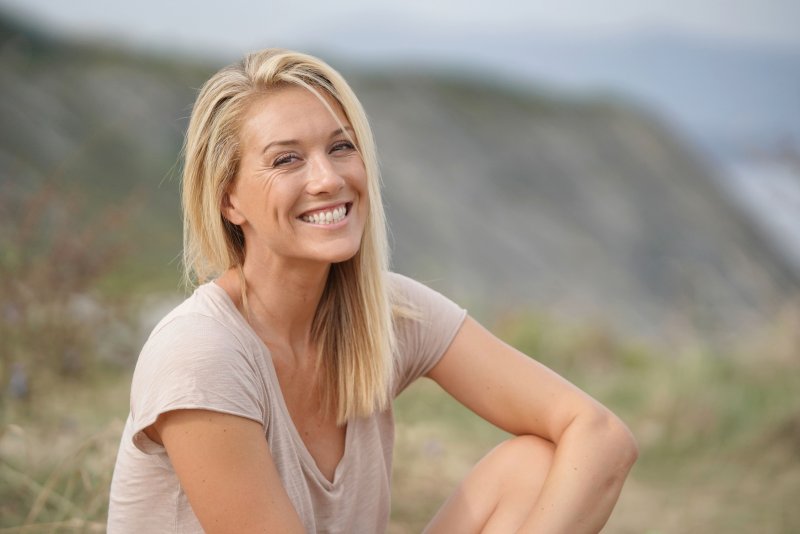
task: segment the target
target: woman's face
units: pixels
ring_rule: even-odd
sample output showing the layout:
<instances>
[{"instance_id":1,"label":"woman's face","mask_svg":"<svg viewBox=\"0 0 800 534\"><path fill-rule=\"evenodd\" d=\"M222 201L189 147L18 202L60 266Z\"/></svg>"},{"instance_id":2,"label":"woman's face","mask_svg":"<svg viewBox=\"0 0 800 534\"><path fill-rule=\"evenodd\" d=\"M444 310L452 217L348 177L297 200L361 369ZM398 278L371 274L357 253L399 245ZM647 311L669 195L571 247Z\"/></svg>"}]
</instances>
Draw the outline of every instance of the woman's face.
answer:
<instances>
[{"instance_id":1,"label":"woman's face","mask_svg":"<svg viewBox=\"0 0 800 534\"><path fill-rule=\"evenodd\" d=\"M247 259L259 261L305 261L332 263L344 261L354 256L359 249L369 209L366 171L362 159L339 125L347 129L351 138L355 137L349 122L335 100L322 92L340 121L335 119L318 97L301 87L287 86L260 97L252 103L241 126L240 137L242 156L238 173L223 203L223 215L233 223L240 226L245 237Z\"/></svg>"}]
</instances>

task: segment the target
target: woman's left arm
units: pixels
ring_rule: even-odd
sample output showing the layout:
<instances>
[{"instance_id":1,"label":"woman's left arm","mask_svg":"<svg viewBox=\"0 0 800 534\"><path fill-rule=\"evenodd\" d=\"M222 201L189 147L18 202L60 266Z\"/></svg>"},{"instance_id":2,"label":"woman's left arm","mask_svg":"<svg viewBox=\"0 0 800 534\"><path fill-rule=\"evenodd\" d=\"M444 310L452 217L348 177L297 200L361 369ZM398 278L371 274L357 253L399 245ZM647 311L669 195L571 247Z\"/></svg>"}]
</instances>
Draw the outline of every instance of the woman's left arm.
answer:
<instances>
[{"instance_id":1,"label":"woman's left arm","mask_svg":"<svg viewBox=\"0 0 800 534\"><path fill-rule=\"evenodd\" d=\"M548 532L598 532L606 522L617 500L625 479L638 454L635 440L625 424L605 407L546 367L499 340L474 320L468 317L445 354L427 375L460 402L491 423L515 435L535 435L551 441L556 447L552 466L522 531Z\"/></svg>"}]
</instances>

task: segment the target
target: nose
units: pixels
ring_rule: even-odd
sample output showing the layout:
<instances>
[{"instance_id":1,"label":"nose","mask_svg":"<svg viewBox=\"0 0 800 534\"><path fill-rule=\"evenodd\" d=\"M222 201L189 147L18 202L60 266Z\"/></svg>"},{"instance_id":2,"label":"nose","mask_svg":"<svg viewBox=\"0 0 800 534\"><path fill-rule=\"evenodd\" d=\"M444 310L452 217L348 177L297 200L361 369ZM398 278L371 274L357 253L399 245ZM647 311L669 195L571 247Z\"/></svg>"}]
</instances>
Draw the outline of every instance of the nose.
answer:
<instances>
[{"instance_id":1,"label":"nose","mask_svg":"<svg viewBox=\"0 0 800 534\"><path fill-rule=\"evenodd\" d=\"M309 169L309 174L307 186L307 191L312 195L335 194L339 192L345 185L344 177L338 172L333 163L326 155L322 155L312 160L312 164Z\"/></svg>"}]
</instances>

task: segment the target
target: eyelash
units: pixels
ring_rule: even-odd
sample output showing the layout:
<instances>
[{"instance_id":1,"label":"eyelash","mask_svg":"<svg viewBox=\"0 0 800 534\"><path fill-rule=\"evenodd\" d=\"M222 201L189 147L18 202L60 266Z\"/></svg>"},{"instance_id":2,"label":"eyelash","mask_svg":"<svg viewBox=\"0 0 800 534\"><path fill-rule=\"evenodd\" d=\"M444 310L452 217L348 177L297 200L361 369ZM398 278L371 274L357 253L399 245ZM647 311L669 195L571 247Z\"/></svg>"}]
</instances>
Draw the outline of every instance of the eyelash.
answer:
<instances>
[{"instance_id":1,"label":"eyelash","mask_svg":"<svg viewBox=\"0 0 800 534\"><path fill-rule=\"evenodd\" d=\"M353 149L355 148L353 144L349 141L343 141L336 143L332 148L332 150L335 150L343 148L349 149Z\"/></svg>"},{"instance_id":2,"label":"eyelash","mask_svg":"<svg viewBox=\"0 0 800 534\"><path fill-rule=\"evenodd\" d=\"M298 155L294 153L286 153L288 154L283 154L276 158L273 162L273 167L279 166L293 162L293 159L299 159ZM340 141L333 145L330 151L337 151L343 149L354 150L355 148L352 142L346 141Z\"/></svg>"},{"instance_id":3,"label":"eyelash","mask_svg":"<svg viewBox=\"0 0 800 534\"><path fill-rule=\"evenodd\" d=\"M273 163L273 167L276 167L285 164L291 163L293 158L295 159L299 159L299 155L292 153L283 154L276 158Z\"/></svg>"}]
</instances>

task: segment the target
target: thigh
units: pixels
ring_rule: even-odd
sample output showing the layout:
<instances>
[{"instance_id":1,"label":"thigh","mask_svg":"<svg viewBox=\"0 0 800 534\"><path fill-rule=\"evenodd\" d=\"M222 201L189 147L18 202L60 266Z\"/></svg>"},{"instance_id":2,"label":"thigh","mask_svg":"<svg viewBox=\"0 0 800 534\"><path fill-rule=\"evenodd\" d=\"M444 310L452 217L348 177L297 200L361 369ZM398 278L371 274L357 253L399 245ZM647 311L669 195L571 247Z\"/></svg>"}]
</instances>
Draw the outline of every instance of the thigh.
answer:
<instances>
[{"instance_id":1,"label":"thigh","mask_svg":"<svg viewBox=\"0 0 800 534\"><path fill-rule=\"evenodd\" d=\"M532 508L552 463L554 446L551 442L534 436L518 436L502 443L493 449L477 463L444 504L425 530L425 534L447 533L512 532L522 524Z\"/></svg>"}]
</instances>

